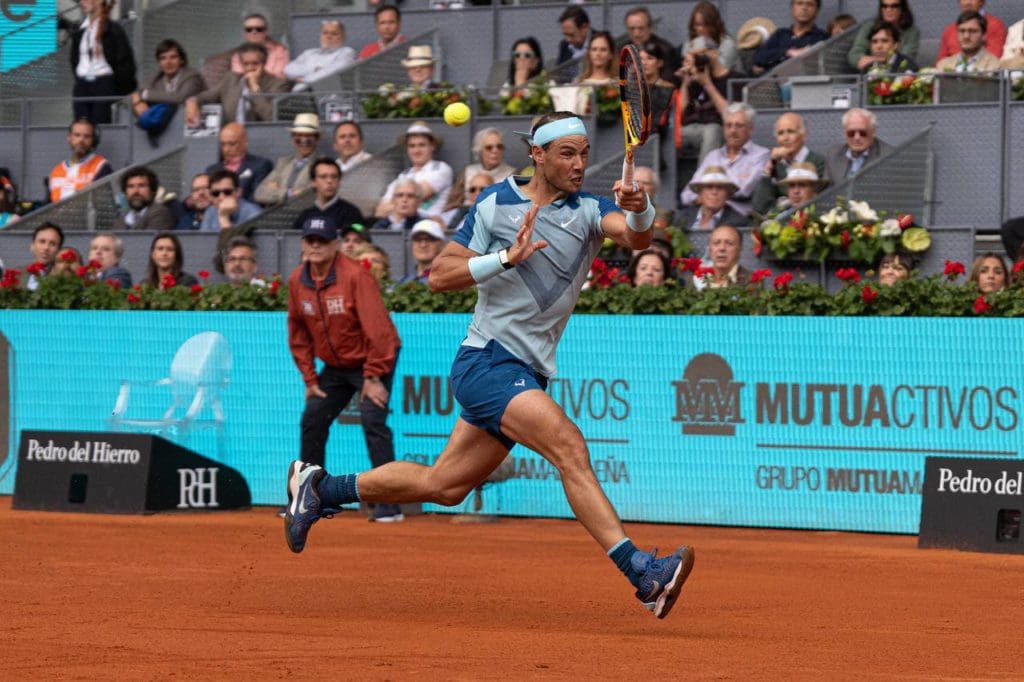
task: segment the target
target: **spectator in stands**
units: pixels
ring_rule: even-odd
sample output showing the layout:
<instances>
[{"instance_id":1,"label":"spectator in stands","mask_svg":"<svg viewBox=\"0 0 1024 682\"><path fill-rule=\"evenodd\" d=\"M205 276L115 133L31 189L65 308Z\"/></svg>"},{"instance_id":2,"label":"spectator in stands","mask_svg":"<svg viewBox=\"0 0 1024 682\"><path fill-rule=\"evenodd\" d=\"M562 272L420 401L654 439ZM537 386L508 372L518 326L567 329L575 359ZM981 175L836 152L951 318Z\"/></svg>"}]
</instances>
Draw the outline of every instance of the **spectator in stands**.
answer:
<instances>
[{"instance_id":1,"label":"spectator in stands","mask_svg":"<svg viewBox=\"0 0 1024 682\"><path fill-rule=\"evenodd\" d=\"M427 216L419 211L421 197L423 190L420 184L410 178L399 178L391 184L392 193L389 210L373 224L372 229L381 230L394 230L409 231L420 220Z\"/></svg>"},{"instance_id":2,"label":"spectator in stands","mask_svg":"<svg viewBox=\"0 0 1024 682\"><path fill-rule=\"evenodd\" d=\"M872 51L871 38L877 31L876 26L881 22L887 22L897 27L898 31L896 41L900 43L901 51L912 60L916 59L920 43L920 32L914 24L914 16L909 5L909 0L879 0L879 9L874 21L865 22L858 31L847 56L850 66L858 71L863 71L878 61Z\"/></svg>"},{"instance_id":3,"label":"spectator in stands","mask_svg":"<svg viewBox=\"0 0 1024 682\"><path fill-rule=\"evenodd\" d=\"M342 173L335 162L327 157L318 157L310 166L306 174L315 195L313 206L301 212L294 223L295 229L300 230L310 217L327 217L331 223L342 229L355 225L363 225L363 218L358 208L338 195Z\"/></svg>"},{"instance_id":4,"label":"spectator in stands","mask_svg":"<svg viewBox=\"0 0 1024 682\"><path fill-rule=\"evenodd\" d=\"M408 48L407 57L400 62L405 67L410 86L417 89L426 90L432 89L437 85L433 80L435 59L430 45L413 45Z\"/></svg>"},{"instance_id":5,"label":"spectator in stands","mask_svg":"<svg viewBox=\"0 0 1024 682\"><path fill-rule=\"evenodd\" d=\"M636 166L634 169L634 182L645 191L652 202L656 202L659 189L659 186L655 171L651 168L646 166Z\"/></svg>"},{"instance_id":6,"label":"spectator in stands","mask_svg":"<svg viewBox=\"0 0 1024 682\"><path fill-rule=\"evenodd\" d=\"M737 32L738 64L734 72L743 76L756 76L759 72L753 63L757 50L776 32L776 26L772 21L764 17L752 17L743 23Z\"/></svg>"},{"instance_id":7,"label":"spectator in stands","mask_svg":"<svg viewBox=\"0 0 1024 682\"><path fill-rule=\"evenodd\" d=\"M159 182L155 173L147 167L137 166L125 171L121 178L121 188L127 203L127 209L122 211L114 225L114 230L145 230L156 231L174 229L177 222L172 212L163 203L156 200Z\"/></svg>"},{"instance_id":8,"label":"spectator in stands","mask_svg":"<svg viewBox=\"0 0 1024 682\"><path fill-rule=\"evenodd\" d=\"M766 42L758 48L753 61L756 73L762 73L771 69L788 59L801 55L817 43L828 39L829 35L815 24L820 7L820 0L790 0L793 25L777 29Z\"/></svg>"},{"instance_id":9,"label":"spectator in stands","mask_svg":"<svg viewBox=\"0 0 1024 682\"><path fill-rule=\"evenodd\" d=\"M1002 224L1000 230L1001 239L1007 256L1015 262L1021 261L1024 250L1024 216L1011 218Z\"/></svg>"},{"instance_id":10,"label":"spectator in stands","mask_svg":"<svg viewBox=\"0 0 1024 682\"><path fill-rule=\"evenodd\" d=\"M143 282L155 288L165 289L177 286L190 287L199 283L195 276L183 271L184 263L183 251L179 240L173 233L160 233L155 236L151 244L146 280Z\"/></svg>"},{"instance_id":11,"label":"spectator in stands","mask_svg":"<svg viewBox=\"0 0 1024 682\"><path fill-rule=\"evenodd\" d=\"M344 174L359 164L371 158L372 154L364 150L364 137L360 125L355 121L341 121L335 128L333 136L333 148L338 153L337 164Z\"/></svg>"},{"instance_id":12,"label":"spectator in stands","mask_svg":"<svg viewBox=\"0 0 1024 682\"><path fill-rule=\"evenodd\" d=\"M690 16L687 41L682 47L682 55L701 55L715 59L727 73L739 68L739 57L737 43L727 32L722 18L716 6L707 0L701 0L694 8Z\"/></svg>"},{"instance_id":13,"label":"spectator in stands","mask_svg":"<svg viewBox=\"0 0 1024 682\"><path fill-rule=\"evenodd\" d=\"M986 51L997 58L1003 53L1008 34L1006 24L1000 19L984 9L985 0L958 0L961 13L956 20L945 27L941 39L937 62L941 62L948 57L956 57L963 51L961 25L965 14L972 13L979 15L983 20L981 27L981 38ZM977 37L977 32L970 31L970 35Z\"/></svg>"},{"instance_id":14,"label":"spectator in stands","mask_svg":"<svg viewBox=\"0 0 1024 682\"><path fill-rule=\"evenodd\" d=\"M536 78L541 77L544 72L543 55L538 41L532 35L518 40L513 45L507 80L502 87L503 95L513 87L522 86Z\"/></svg>"},{"instance_id":15,"label":"spectator in stands","mask_svg":"<svg viewBox=\"0 0 1024 682\"><path fill-rule=\"evenodd\" d=\"M52 223L47 222L35 228L30 246L30 252L33 259L32 264L22 269L29 273L25 285L27 289L34 290L38 287L39 279L52 271L56 257L64 242L64 234L60 227Z\"/></svg>"},{"instance_id":16,"label":"spectator in stands","mask_svg":"<svg viewBox=\"0 0 1024 682\"><path fill-rule=\"evenodd\" d=\"M994 54L984 47L988 28L988 18L975 11L965 11L958 17L956 34L959 47L958 53L939 59L935 67L941 71L953 71L960 73L995 71L1000 68L999 58Z\"/></svg>"},{"instance_id":17,"label":"spectator in stands","mask_svg":"<svg viewBox=\"0 0 1024 682\"><path fill-rule=\"evenodd\" d=\"M83 260L80 252L73 247L68 246L61 249L58 254L53 264L50 275L69 275L76 276L80 267L83 265Z\"/></svg>"},{"instance_id":18,"label":"spectator in stands","mask_svg":"<svg viewBox=\"0 0 1024 682\"><path fill-rule=\"evenodd\" d=\"M916 265L914 257L905 252L899 251L882 255L878 265L878 282L880 286L891 286L898 281L908 280Z\"/></svg>"},{"instance_id":19,"label":"spectator in stands","mask_svg":"<svg viewBox=\"0 0 1024 682\"><path fill-rule=\"evenodd\" d=\"M784 210L788 208L801 206L812 200L827 183L820 177L814 164L807 162L798 162L791 165L787 170L787 175L778 184L786 194L784 198L780 198L777 207Z\"/></svg>"},{"instance_id":20,"label":"spectator in stands","mask_svg":"<svg viewBox=\"0 0 1024 682\"><path fill-rule=\"evenodd\" d=\"M388 254L382 248L371 243L365 243L356 250L353 257L364 267L367 267L371 273L382 287L390 280L390 260Z\"/></svg>"},{"instance_id":21,"label":"spectator in stands","mask_svg":"<svg viewBox=\"0 0 1024 682\"><path fill-rule=\"evenodd\" d=\"M457 230L461 228L467 215L475 203L480 193L495 182L492 176L484 172L478 172L471 175L463 193L459 197L458 202L450 200L446 210L441 216L442 220L446 223L449 230ZM451 196L455 197L456 193L454 191Z\"/></svg>"},{"instance_id":22,"label":"spectator in stands","mask_svg":"<svg viewBox=\"0 0 1024 682\"><path fill-rule=\"evenodd\" d=\"M558 46L557 64L562 64L574 59L581 59L586 55L591 35L590 19L585 10L577 5L570 5L560 15L558 19L563 37ZM579 72L577 68L561 72L560 82L571 82Z\"/></svg>"},{"instance_id":23,"label":"spectator in stands","mask_svg":"<svg viewBox=\"0 0 1024 682\"><path fill-rule=\"evenodd\" d=\"M339 20L325 20L321 23L320 36L320 47L305 50L284 68L284 78L299 84L293 89L298 90L307 88L306 84L323 78L337 72L356 61L355 49L344 45L345 37L345 27Z\"/></svg>"},{"instance_id":24,"label":"spectator in stands","mask_svg":"<svg viewBox=\"0 0 1024 682\"><path fill-rule=\"evenodd\" d=\"M183 212L177 224L176 229L183 230L198 230L201 225L205 211L211 204L211 199L209 191L209 173L200 173L193 177L190 193L182 203L183 207Z\"/></svg>"},{"instance_id":25,"label":"spectator in stands","mask_svg":"<svg viewBox=\"0 0 1024 682\"><path fill-rule=\"evenodd\" d=\"M652 42L642 46L639 51L641 62L645 77L648 83L651 99L652 124L655 132L663 136L667 132L671 110L672 101L675 91L675 83L661 77L665 60L665 53L660 45Z\"/></svg>"},{"instance_id":26,"label":"spectator in stands","mask_svg":"<svg viewBox=\"0 0 1024 682\"><path fill-rule=\"evenodd\" d=\"M752 210L751 202L754 191L759 182L762 171L770 156L770 150L751 141L757 112L746 103L733 103L728 106L723 118L725 145L709 153L698 168L691 181L702 177L709 167L714 166L724 168L729 178L739 189L727 200L729 205L742 215L749 215ZM681 202L684 206L696 204L697 194L689 186L681 193Z\"/></svg>"},{"instance_id":27,"label":"spectator in stands","mask_svg":"<svg viewBox=\"0 0 1024 682\"><path fill-rule=\"evenodd\" d=\"M116 0L78 0L85 19L82 24L72 32L69 52L72 71L74 75L73 101L74 119L86 118L96 124L111 123L111 106L116 98L127 95L137 88L135 60L130 42L126 33L119 23L110 20L110 12ZM85 101L78 98L111 98L104 101Z\"/></svg>"},{"instance_id":28,"label":"spectator in stands","mask_svg":"<svg viewBox=\"0 0 1024 682\"><path fill-rule=\"evenodd\" d=\"M176 40L166 39L158 42L155 53L159 69L142 87L131 94L132 108L136 118L142 117L154 105L176 106L182 104L190 97L197 95L205 89L205 85L199 72L189 67L187 57L184 49Z\"/></svg>"},{"instance_id":29,"label":"spectator in stands","mask_svg":"<svg viewBox=\"0 0 1024 682\"><path fill-rule=\"evenodd\" d=\"M742 235L739 230L732 226L726 225L720 225L711 232L708 244L708 255L714 272L702 278L694 278L690 282L694 289L701 290L708 288L719 288L738 285L744 286L750 283L751 272L739 264L742 242Z\"/></svg>"},{"instance_id":30,"label":"spectator in stands","mask_svg":"<svg viewBox=\"0 0 1024 682\"><path fill-rule=\"evenodd\" d=\"M229 123L222 128L219 136L220 162L205 168L208 174L223 170L230 170L238 176L242 192L241 197L249 201L253 201L255 190L266 176L272 171L273 165L269 159L249 154L247 134L244 125L237 123Z\"/></svg>"},{"instance_id":31,"label":"spectator in stands","mask_svg":"<svg viewBox=\"0 0 1024 682\"><path fill-rule=\"evenodd\" d=\"M254 196L256 202L264 206L276 204L303 193L310 186L311 177L306 169L314 157L320 137L319 117L314 113L301 113L296 115L289 130L295 154L279 158L270 174L265 177L257 187Z\"/></svg>"},{"instance_id":32,"label":"spectator in stands","mask_svg":"<svg viewBox=\"0 0 1024 682\"><path fill-rule=\"evenodd\" d=\"M484 173L490 176L494 182L500 182L514 173L515 169L504 161L505 147L501 131L493 126L476 131L472 144L472 151L478 162L470 164L464 168L464 187L468 189L473 177L480 173Z\"/></svg>"},{"instance_id":33,"label":"spectator in stands","mask_svg":"<svg viewBox=\"0 0 1024 682\"><path fill-rule=\"evenodd\" d=\"M1004 63L1004 68L1024 68L1024 64L1019 63L1024 59L1024 18L1008 28L1006 41L1004 45L1003 52L1001 56Z\"/></svg>"},{"instance_id":34,"label":"spectator in stands","mask_svg":"<svg viewBox=\"0 0 1024 682\"><path fill-rule=\"evenodd\" d=\"M654 44L660 48L664 61L659 72L660 78L669 82L673 82L676 70L681 66L680 53L670 42L652 32L653 20L648 8L641 6L636 6L629 10L624 17L624 23L628 36L629 41L640 50L649 45Z\"/></svg>"},{"instance_id":35,"label":"spectator in stands","mask_svg":"<svg viewBox=\"0 0 1024 682\"><path fill-rule=\"evenodd\" d=\"M690 183L689 187L696 195L696 204L683 208L677 223L683 230L700 231L710 231L722 224L737 226L745 226L748 222L747 217L728 205L727 201L739 188L730 178L723 167L710 166L705 169L701 178Z\"/></svg>"},{"instance_id":36,"label":"spectator in stands","mask_svg":"<svg viewBox=\"0 0 1024 682\"><path fill-rule=\"evenodd\" d=\"M120 261L123 256L124 248L122 240L112 232L102 232L95 235L90 242L88 257L89 262L94 261L100 263L100 270L95 273L96 280L101 282L116 281L121 289L129 289L132 285L132 277L129 271L120 265Z\"/></svg>"},{"instance_id":37,"label":"spectator in stands","mask_svg":"<svg viewBox=\"0 0 1024 682\"><path fill-rule=\"evenodd\" d=\"M447 241L445 234L441 227L433 219L425 219L417 222L413 227L410 233L411 249L412 256L415 262L415 270L407 274L400 280L398 284L404 284L416 282L427 285L433 261L442 251Z\"/></svg>"},{"instance_id":38,"label":"spectator in stands","mask_svg":"<svg viewBox=\"0 0 1024 682\"><path fill-rule=\"evenodd\" d=\"M676 93L675 111L676 133L675 147L680 158L696 156L699 164L710 152L720 146L723 140L723 116L729 105L725 95L729 72L712 53L699 54L691 51L684 56L682 69L678 72L683 84Z\"/></svg>"},{"instance_id":39,"label":"spectator in stands","mask_svg":"<svg viewBox=\"0 0 1024 682\"><path fill-rule=\"evenodd\" d=\"M979 255L974 261L971 268L968 281L975 284L981 294L988 294L1003 290L1009 286L1009 270L1003 257L992 252L986 252Z\"/></svg>"},{"instance_id":40,"label":"spectator in stands","mask_svg":"<svg viewBox=\"0 0 1024 682\"><path fill-rule=\"evenodd\" d=\"M375 29L378 36L377 40L362 47L358 55L359 60L366 59L375 55L382 51L405 42L406 38L401 33L401 12L396 6L389 4L384 4L377 7L374 13L375 17Z\"/></svg>"},{"instance_id":41,"label":"spectator in stands","mask_svg":"<svg viewBox=\"0 0 1024 682\"><path fill-rule=\"evenodd\" d=\"M599 98L613 94L617 99L618 93L618 64L617 53L614 48L614 40L610 33L603 31L596 31L591 34L588 46L581 63L580 73L574 82L580 86L576 90L576 97L571 106L573 112L581 114L589 114L595 90ZM556 100L556 109L560 106Z\"/></svg>"},{"instance_id":42,"label":"spectator in stands","mask_svg":"<svg viewBox=\"0 0 1024 682\"><path fill-rule=\"evenodd\" d=\"M223 261L225 274L228 280L232 285L239 286L249 285L266 286L265 280L258 276L258 246L248 238L243 236L235 236L228 243L224 251Z\"/></svg>"},{"instance_id":43,"label":"spectator in stands","mask_svg":"<svg viewBox=\"0 0 1024 682\"><path fill-rule=\"evenodd\" d=\"M434 159L434 154L442 146L442 139L436 136L424 121L416 121L397 140L398 145L405 148L411 166L405 170L389 185L375 211L375 216L387 216L392 210L392 196L397 180L406 178L413 179L420 188L420 210L427 216L440 215L445 205L453 183L453 170L447 163Z\"/></svg>"},{"instance_id":44,"label":"spectator in stands","mask_svg":"<svg viewBox=\"0 0 1024 682\"><path fill-rule=\"evenodd\" d=\"M831 148L825 153L825 177L829 182L837 183L858 173L865 164L874 161L891 150L891 145L877 138L877 118L873 112L860 108L847 109L841 118L846 141Z\"/></svg>"},{"instance_id":45,"label":"spectator in stands","mask_svg":"<svg viewBox=\"0 0 1024 682\"><path fill-rule=\"evenodd\" d=\"M81 118L74 121L70 126L67 140L71 151L70 159L59 163L52 170L47 180L50 202L57 202L72 196L94 182L112 173L112 168L107 159L95 152L96 143L96 125L88 119Z\"/></svg>"},{"instance_id":46,"label":"spectator in stands","mask_svg":"<svg viewBox=\"0 0 1024 682\"><path fill-rule=\"evenodd\" d=\"M825 178L825 160L823 156L808 149L805 144L806 132L803 119L799 114L789 112L780 116L775 122L774 129L777 146L772 149L763 170L752 199L752 209L763 216L775 206L779 198L784 196L782 188L777 183L788 175L787 171L792 164L805 161L814 164L818 178Z\"/></svg>"},{"instance_id":47,"label":"spectator in stands","mask_svg":"<svg viewBox=\"0 0 1024 682\"><path fill-rule=\"evenodd\" d=\"M199 231L207 231L218 232L250 219L261 213L259 206L242 198L240 190L238 176L230 170L214 171L210 176L210 187L211 205L206 209Z\"/></svg>"},{"instance_id":48,"label":"spectator in stands","mask_svg":"<svg viewBox=\"0 0 1024 682\"><path fill-rule=\"evenodd\" d=\"M16 209L14 198L13 185L0 183L0 230L15 223L20 219L19 215L15 213Z\"/></svg>"},{"instance_id":49,"label":"spectator in stands","mask_svg":"<svg viewBox=\"0 0 1024 682\"><path fill-rule=\"evenodd\" d=\"M658 287L664 285L670 269L670 261L662 252L652 248L648 248L635 254L632 258L626 274L634 287L647 286Z\"/></svg>"},{"instance_id":50,"label":"spectator in stands","mask_svg":"<svg viewBox=\"0 0 1024 682\"><path fill-rule=\"evenodd\" d=\"M223 110L223 122L273 121L273 95L290 91L287 82L266 71L267 51L263 45L248 42L237 50L245 73L240 75L233 72L224 77L218 86L206 90L186 100L186 122L191 127L197 127L200 122L200 104L220 104Z\"/></svg>"},{"instance_id":51,"label":"spectator in stands","mask_svg":"<svg viewBox=\"0 0 1024 682\"><path fill-rule=\"evenodd\" d=\"M862 73L878 73L882 74L897 73L915 73L918 69L918 65L914 60L900 51L900 31L893 23L881 21L874 24L870 30L870 55L871 61L862 69Z\"/></svg>"},{"instance_id":52,"label":"spectator in stands","mask_svg":"<svg viewBox=\"0 0 1024 682\"><path fill-rule=\"evenodd\" d=\"M342 253L349 257L357 259L357 253L366 245L371 243L369 234L366 228L360 222L342 227L339 232L341 241L340 249Z\"/></svg>"},{"instance_id":53,"label":"spectator in stands","mask_svg":"<svg viewBox=\"0 0 1024 682\"><path fill-rule=\"evenodd\" d=\"M857 21L855 17L849 14L839 14L829 21L825 29L827 34L831 37L836 37L842 34L848 29L856 25Z\"/></svg>"},{"instance_id":54,"label":"spectator in stands","mask_svg":"<svg viewBox=\"0 0 1024 682\"><path fill-rule=\"evenodd\" d=\"M244 63L244 46L254 44L263 48L266 56L264 62L263 69L276 79L286 80L285 70L290 58L288 48L270 37L268 21L262 14L254 13L245 17L242 27L243 31L243 44L231 54L231 72L242 77L248 70Z\"/></svg>"}]
</instances>

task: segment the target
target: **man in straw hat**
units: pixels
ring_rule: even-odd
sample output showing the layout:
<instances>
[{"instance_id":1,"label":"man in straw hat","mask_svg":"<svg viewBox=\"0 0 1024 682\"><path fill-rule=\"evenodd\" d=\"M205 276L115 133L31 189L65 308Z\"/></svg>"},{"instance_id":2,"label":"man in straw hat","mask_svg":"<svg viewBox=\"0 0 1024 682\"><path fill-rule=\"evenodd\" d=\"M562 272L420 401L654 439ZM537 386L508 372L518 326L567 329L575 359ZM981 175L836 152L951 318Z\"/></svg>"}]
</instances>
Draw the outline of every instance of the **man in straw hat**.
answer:
<instances>
[{"instance_id":1,"label":"man in straw hat","mask_svg":"<svg viewBox=\"0 0 1024 682\"><path fill-rule=\"evenodd\" d=\"M805 162L798 162L788 168L786 177L778 182L778 186L785 192L785 196L778 199L777 207L783 210L793 207L801 206L812 200L827 183L818 174L817 169L813 163Z\"/></svg>"},{"instance_id":2,"label":"man in straw hat","mask_svg":"<svg viewBox=\"0 0 1024 682\"><path fill-rule=\"evenodd\" d=\"M258 185L254 196L257 203L266 206L282 202L305 191L310 185L310 178L307 167L314 157L320 137L319 119L316 113L300 113L295 116L293 124L289 129L295 154L279 158L270 174Z\"/></svg>"},{"instance_id":3,"label":"man in straw hat","mask_svg":"<svg viewBox=\"0 0 1024 682\"><path fill-rule=\"evenodd\" d=\"M420 188L421 211L424 215L433 216L441 214L447 201L454 179L453 170L447 163L434 159L434 154L442 145L442 139L436 136L424 121L415 121L397 140L398 145L405 148L411 165L395 179L413 179ZM392 195L395 189L395 181L391 182L386 190L384 196L377 206L374 215L379 217L388 215L393 209Z\"/></svg>"},{"instance_id":4,"label":"man in straw hat","mask_svg":"<svg viewBox=\"0 0 1024 682\"><path fill-rule=\"evenodd\" d=\"M697 231L709 231L722 224L737 226L744 226L749 223L747 217L728 205L727 200L739 189L722 167L711 166L706 169L699 179L690 183L689 187L697 196L696 205L686 207L680 215L678 224L682 229Z\"/></svg>"},{"instance_id":5,"label":"man in straw hat","mask_svg":"<svg viewBox=\"0 0 1024 682\"><path fill-rule=\"evenodd\" d=\"M407 74L411 86L423 90L428 90L435 86L433 79L435 60L431 45L414 45L409 47L407 58L403 59L401 63L406 69Z\"/></svg>"},{"instance_id":6,"label":"man in straw hat","mask_svg":"<svg viewBox=\"0 0 1024 682\"><path fill-rule=\"evenodd\" d=\"M639 550L630 540L594 472L584 436L545 389L555 370L555 350L588 276L589 266L607 237L629 249L647 249L655 210L645 192L615 183L619 203L581 191L590 145L584 121L566 111L542 115L529 133L530 156L536 171L530 179L513 176L484 190L462 228L432 264L428 285L435 291L452 291L477 286L479 293L474 316L453 364L451 385L463 410L441 454L431 466L401 460L358 474L329 476L321 467L294 461L289 469L287 490L290 502L285 520L286 541L293 552L303 551L310 528L327 509L358 501L384 503L426 501L449 506L458 504L504 460L517 442L540 454L557 469L566 500L580 522L636 589L635 597L659 618L666 616L675 603L694 563L694 551L686 545L663 557ZM625 358L640 359L646 350L619 343L615 351Z\"/></svg>"}]
</instances>

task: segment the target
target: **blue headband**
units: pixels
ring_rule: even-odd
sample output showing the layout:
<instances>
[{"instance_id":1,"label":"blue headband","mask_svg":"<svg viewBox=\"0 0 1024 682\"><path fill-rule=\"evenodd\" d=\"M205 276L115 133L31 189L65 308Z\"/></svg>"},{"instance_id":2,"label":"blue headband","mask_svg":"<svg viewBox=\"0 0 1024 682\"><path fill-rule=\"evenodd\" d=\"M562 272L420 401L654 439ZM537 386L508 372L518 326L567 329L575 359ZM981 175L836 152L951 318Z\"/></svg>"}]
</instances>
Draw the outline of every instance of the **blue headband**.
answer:
<instances>
[{"instance_id":1,"label":"blue headband","mask_svg":"<svg viewBox=\"0 0 1024 682\"><path fill-rule=\"evenodd\" d=\"M533 133L532 137L529 141L531 145L543 146L559 138L574 135L581 135L587 138L587 130L583 122L578 117L572 117L551 121L541 126Z\"/></svg>"}]
</instances>

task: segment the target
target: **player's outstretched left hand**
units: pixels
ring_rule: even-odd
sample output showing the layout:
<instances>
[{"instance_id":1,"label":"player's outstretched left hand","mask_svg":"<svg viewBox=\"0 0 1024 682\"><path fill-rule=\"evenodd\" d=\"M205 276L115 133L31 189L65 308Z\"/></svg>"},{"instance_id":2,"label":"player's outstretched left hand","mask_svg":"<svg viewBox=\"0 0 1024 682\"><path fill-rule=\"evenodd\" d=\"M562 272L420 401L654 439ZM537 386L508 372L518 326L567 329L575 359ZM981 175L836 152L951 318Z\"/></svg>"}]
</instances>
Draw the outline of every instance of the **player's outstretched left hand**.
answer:
<instances>
[{"instance_id":1,"label":"player's outstretched left hand","mask_svg":"<svg viewBox=\"0 0 1024 682\"><path fill-rule=\"evenodd\" d=\"M615 182L613 188L616 198L616 202L619 207L623 209L638 213L645 211L647 207L647 196L643 188L637 186L633 187L623 187L620 179Z\"/></svg>"},{"instance_id":2,"label":"player's outstretched left hand","mask_svg":"<svg viewBox=\"0 0 1024 682\"><path fill-rule=\"evenodd\" d=\"M535 251L548 247L548 241L541 239L533 243L532 238L534 225L539 206L533 204L527 212L516 237L516 242L508 250L509 263L516 265L530 257Z\"/></svg>"}]
</instances>

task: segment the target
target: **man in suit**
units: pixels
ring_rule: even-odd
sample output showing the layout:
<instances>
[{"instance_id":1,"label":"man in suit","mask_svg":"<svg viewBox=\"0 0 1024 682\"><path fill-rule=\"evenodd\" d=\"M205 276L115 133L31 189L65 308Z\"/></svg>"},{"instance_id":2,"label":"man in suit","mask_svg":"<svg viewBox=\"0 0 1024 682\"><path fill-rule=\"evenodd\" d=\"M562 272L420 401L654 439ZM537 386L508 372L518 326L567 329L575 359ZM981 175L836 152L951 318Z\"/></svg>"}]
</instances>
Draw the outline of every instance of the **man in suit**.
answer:
<instances>
[{"instance_id":1,"label":"man in suit","mask_svg":"<svg viewBox=\"0 0 1024 682\"><path fill-rule=\"evenodd\" d=\"M301 113L296 116L290 129L295 154L279 158L270 174L259 183L254 195L256 203L266 206L279 203L305 192L310 186L310 176L307 168L314 157L320 137L319 119L316 113Z\"/></svg>"},{"instance_id":2,"label":"man in suit","mask_svg":"<svg viewBox=\"0 0 1024 682\"><path fill-rule=\"evenodd\" d=\"M246 43L238 50L244 71L241 75L233 73L227 74L216 87L210 88L186 100L186 122L191 127L198 127L200 120L200 104L220 104L223 110L222 120L228 122L273 121L273 94L291 91L287 82L266 72L267 51L264 46L253 43Z\"/></svg>"},{"instance_id":3,"label":"man in suit","mask_svg":"<svg viewBox=\"0 0 1024 682\"><path fill-rule=\"evenodd\" d=\"M825 153L825 177L832 183L838 183L858 173L864 165L874 161L891 150L891 146L876 137L877 119L874 113L861 108L853 108L846 111L842 117L842 122L846 141L831 148Z\"/></svg>"},{"instance_id":4,"label":"man in suit","mask_svg":"<svg viewBox=\"0 0 1024 682\"><path fill-rule=\"evenodd\" d=\"M561 64L570 60L583 57L588 49L591 32L589 16L583 8L578 5L569 5L558 18L564 39L559 43L557 63ZM565 72L559 80L563 82L570 82L577 76L578 68L570 72Z\"/></svg>"},{"instance_id":5,"label":"man in suit","mask_svg":"<svg viewBox=\"0 0 1024 682\"><path fill-rule=\"evenodd\" d=\"M959 47L959 51L944 58L939 59L936 65L937 70L961 73L996 71L1000 69L999 57L986 49L986 36L989 30L989 20L993 15L986 17L975 11L965 11L960 14L956 22L956 36ZM1005 25L1003 25L1003 34L1005 40ZM998 47L1001 54L1002 43Z\"/></svg>"},{"instance_id":6,"label":"man in suit","mask_svg":"<svg viewBox=\"0 0 1024 682\"><path fill-rule=\"evenodd\" d=\"M172 229L176 226L177 221L173 213L161 202L156 201L159 184L158 178L152 170L142 165L127 170L121 179L121 187L127 201L127 210L122 212L115 223L113 229L118 230L147 230L156 231Z\"/></svg>"},{"instance_id":7,"label":"man in suit","mask_svg":"<svg viewBox=\"0 0 1024 682\"><path fill-rule=\"evenodd\" d=\"M681 66L681 60L680 49L661 37L652 32L653 17L645 6L638 6L629 10L623 19L628 35L628 42L636 46L640 50L650 43L658 44L664 52L665 56L660 74L661 78L669 82L678 83L675 73Z\"/></svg>"},{"instance_id":8,"label":"man in suit","mask_svg":"<svg viewBox=\"0 0 1024 682\"><path fill-rule=\"evenodd\" d=\"M806 162L814 164L819 178L825 177L825 160L823 156L808 149L805 143L806 137L806 130L803 119L799 114L788 112L777 118L774 127L776 146L770 150L769 157L763 169L761 178L755 189L752 201L753 210L760 215L765 215L774 207L778 199L785 193L777 183L786 177L788 168L793 164L799 162Z\"/></svg>"},{"instance_id":9,"label":"man in suit","mask_svg":"<svg viewBox=\"0 0 1024 682\"><path fill-rule=\"evenodd\" d=\"M91 241L88 256L89 262L95 261L99 263L101 268L96 274L96 279L101 282L116 281L121 289L129 289L133 284L130 272L120 265L120 260L123 256L124 249L122 240L113 233L109 232L102 232L95 235Z\"/></svg>"},{"instance_id":10,"label":"man in suit","mask_svg":"<svg viewBox=\"0 0 1024 682\"><path fill-rule=\"evenodd\" d=\"M742 241L742 235L736 227L724 224L714 228L709 238L706 258L714 272L700 279L692 279L690 283L692 287L698 290L703 290L707 288L719 288L731 286L744 286L750 283L751 272L739 264Z\"/></svg>"},{"instance_id":11,"label":"man in suit","mask_svg":"<svg viewBox=\"0 0 1024 682\"><path fill-rule=\"evenodd\" d=\"M684 208L677 223L683 230L702 231L713 230L720 225L744 226L748 224L748 218L727 204L728 200L738 189L737 185L731 180L724 168L712 165L706 169L700 179L690 183L689 188L696 193L696 204Z\"/></svg>"},{"instance_id":12,"label":"man in suit","mask_svg":"<svg viewBox=\"0 0 1024 682\"><path fill-rule=\"evenodd\" d=\"M948 57L957 55L961 51L960 38L960 21L964 14L969 12L975 13L984 18L986 26L981 41L987 51L997 57L1003 55L1009 32L1005 23L998 17L984 9L985 0L958 0L959 7L961 12L956 21L952 22L945 27L942 34L937 60L940 61Z\"/></svg>"},{"instance_id":13,"label":"man in suit","mask_svg":"<svg viewBox=\"0 0 1024 682\"><path fill-rule=\"evenodd\" d=\"M255 190L266 176L272 171L273 165L270 160L263 157L248 154L248 140L244 126L238 123L228 123L220 132L219 141L221 161L206 168L206 173L210 174L222 170L230 170L238 176L242 197L248 201L253 201Z\"/></svg>"}]
</instances>

